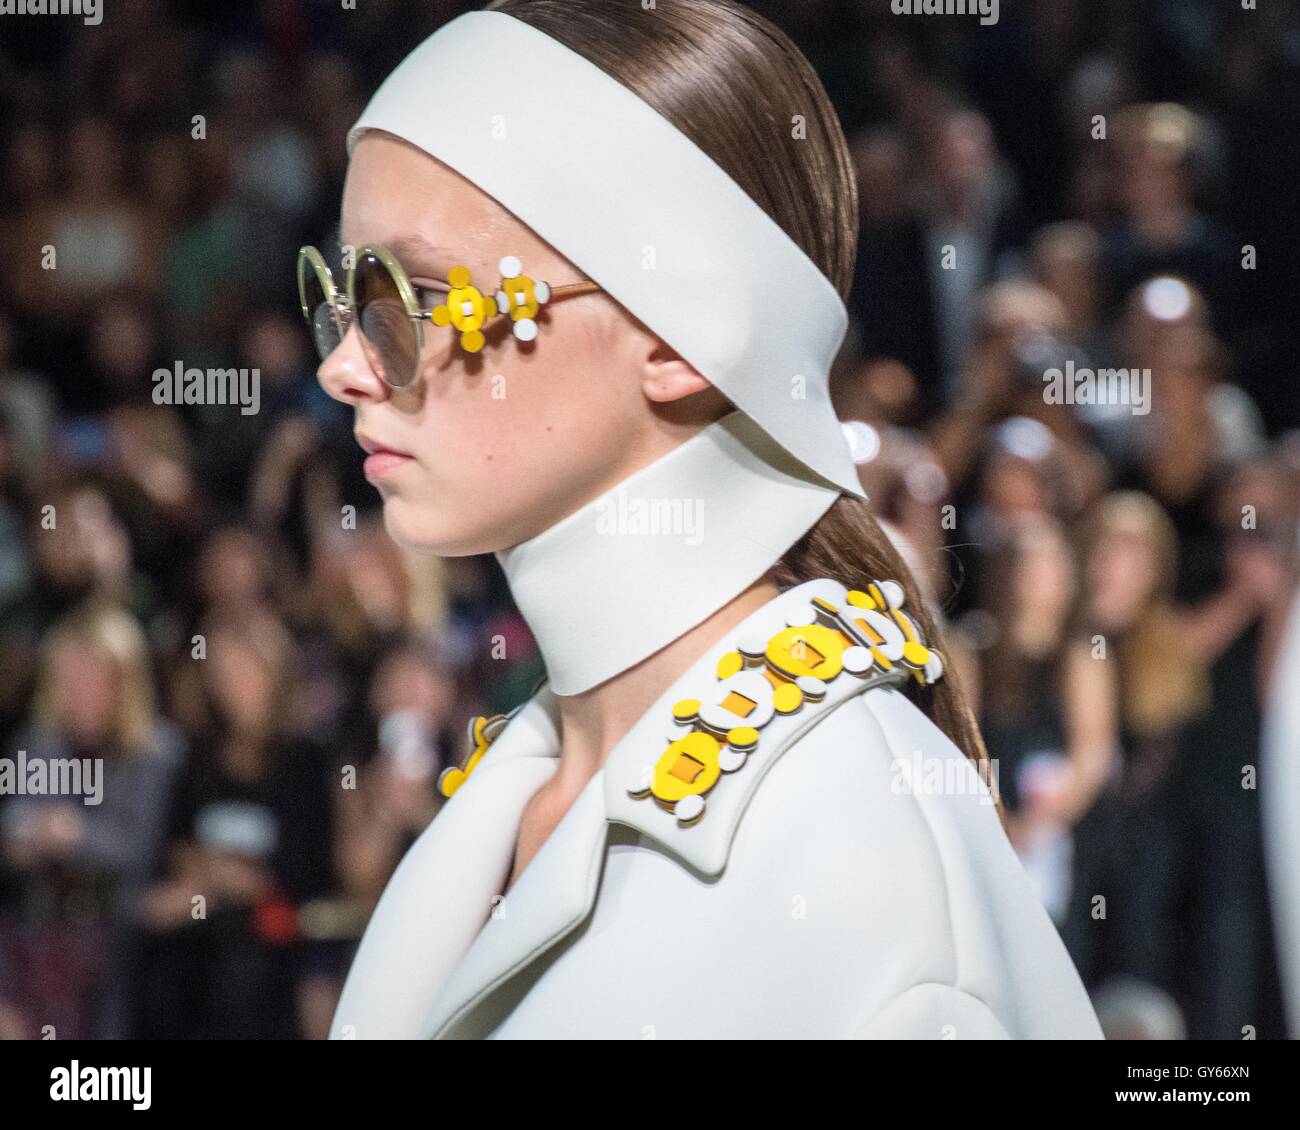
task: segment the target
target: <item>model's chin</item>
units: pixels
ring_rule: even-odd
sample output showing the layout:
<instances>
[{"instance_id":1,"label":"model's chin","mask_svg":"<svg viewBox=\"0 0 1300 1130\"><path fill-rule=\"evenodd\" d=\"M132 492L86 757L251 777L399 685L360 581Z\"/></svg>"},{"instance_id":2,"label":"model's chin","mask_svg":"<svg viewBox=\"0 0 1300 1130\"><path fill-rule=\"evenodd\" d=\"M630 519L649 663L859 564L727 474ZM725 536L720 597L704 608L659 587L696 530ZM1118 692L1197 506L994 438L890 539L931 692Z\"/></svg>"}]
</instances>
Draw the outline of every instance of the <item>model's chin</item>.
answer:
<instances>
[{"instance_id":1,"label":"model's chin","mask_svg":"<svg viewBox=\"0 0 1300 1130\"><path fill-rule=\"evenodd\" d=\"M481 526L456 523L455 516L441 512L429 503L416 504L391 488L382 492L384 522L386 530L395 543L411 553L444 557L461 557L489 553L501 548Z\"/></svg>"}]
</instances>

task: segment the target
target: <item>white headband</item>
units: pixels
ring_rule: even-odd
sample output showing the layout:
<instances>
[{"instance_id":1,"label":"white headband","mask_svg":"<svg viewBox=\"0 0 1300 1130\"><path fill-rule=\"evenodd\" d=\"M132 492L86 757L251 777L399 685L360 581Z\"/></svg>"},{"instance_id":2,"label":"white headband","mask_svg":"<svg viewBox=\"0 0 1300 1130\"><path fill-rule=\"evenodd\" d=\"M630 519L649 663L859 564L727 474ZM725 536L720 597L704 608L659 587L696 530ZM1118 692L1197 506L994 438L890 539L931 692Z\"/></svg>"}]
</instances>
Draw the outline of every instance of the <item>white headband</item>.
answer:
<instances>
[{"instance_id":1,"label":"white headband","mask_svg":"<svg viewBox=\"0 0 1300 1130\"><path fill-rule=\"evenodd\" d=\"M384 82L348 135L349 155L363 131L377 129L396 135L451 166L530 227L690 363L795 458L844 492L862 496L861 485L829 397L828 376L848 323L845 308L832 284L782 229L703 151L641 98L576 52L511 15L472 11L449 22L415 49Z\"/></svg>"}]
</instances>

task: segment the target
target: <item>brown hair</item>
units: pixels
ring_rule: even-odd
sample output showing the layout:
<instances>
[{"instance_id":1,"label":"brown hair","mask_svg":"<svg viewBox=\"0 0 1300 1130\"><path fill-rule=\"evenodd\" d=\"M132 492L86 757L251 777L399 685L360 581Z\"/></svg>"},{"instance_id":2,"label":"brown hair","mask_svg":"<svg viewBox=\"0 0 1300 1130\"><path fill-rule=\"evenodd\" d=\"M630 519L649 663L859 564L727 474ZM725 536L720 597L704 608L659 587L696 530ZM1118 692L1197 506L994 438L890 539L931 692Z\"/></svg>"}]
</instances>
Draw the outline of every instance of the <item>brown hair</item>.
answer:
<instances>
[{"instance_id":1,"label":"brown hair","mask_svg":"<svg viewBox=\"0 0 1300 1130\"><path fill-rule=\"evenodd\" d=\"M815 262L844 298L850 289L858 239L859 205L850 152L835 112L811 65L787 36L756 12L730 0L658 0L653 9L601 0L496 0L488 7L519 19L575 51L631 89L707 153ZM774 566L771 579L783 586L827 576L859 589L874 580L894 579L904 587L906 603L930 644L941 647L937 627L907 566L862 499L842 495L819 521ZM918 691L922 706L982 773L988 768L983 740L949 663L943 678L933 687Z\"/></svg>"},{"instance_id":2,"label":"brown hair","mask_svg":"<svg viewBox=\"0 0 1300 1130\"><path fill-rule=\"evenodd\" d=\"M1135 613L1132 621L1119 630L1116 642L1119 660L1122 717L1125 728L1140 738L1168 733L1207 709L1211 700L1207 664L1184 644L1183 622L1173 605L1179 553L1176 529L1162 506L1152 496L1136 491L1116 491L1105 497L1086 518L1079 535L1081 567L1086 572L1089 563L1111 538L1132 538L1146 545L1154 560L1156 575L1150 592ZM1089 622L1086 582L1083 588L1079 616L1083 630L1091 635L1099 626Z\"/></svg>"},{"instance_id":3,"label":"brown hair","mask_svg":"<svg viewBox=\"0 0 1300 1130\"><path fill-rule=\"evenodd\" d=\"M1068 534L1055 519L1043 518L1020 522L996 544L980 571L981 607L990 610L997 628L986 649L983 667L984 717L1008 725L1020 724L1033 706L1030 665L1046 665L1055 672L1061 671L1063 654L1071 634L1073 615L1079 589L1075 548ZM1063 565L1069 570L1069 588L1062 594L1061 605L1045 654L1028 655L1015 638L1017 625L1024 612L1021 606L1020 576L1030 555L1045 546L1059 551ZM1036 628L1046 629L1049 625L1037 623ZM1034 614L1041 618L1041 609Z\"/></svg>"}]
</instances>

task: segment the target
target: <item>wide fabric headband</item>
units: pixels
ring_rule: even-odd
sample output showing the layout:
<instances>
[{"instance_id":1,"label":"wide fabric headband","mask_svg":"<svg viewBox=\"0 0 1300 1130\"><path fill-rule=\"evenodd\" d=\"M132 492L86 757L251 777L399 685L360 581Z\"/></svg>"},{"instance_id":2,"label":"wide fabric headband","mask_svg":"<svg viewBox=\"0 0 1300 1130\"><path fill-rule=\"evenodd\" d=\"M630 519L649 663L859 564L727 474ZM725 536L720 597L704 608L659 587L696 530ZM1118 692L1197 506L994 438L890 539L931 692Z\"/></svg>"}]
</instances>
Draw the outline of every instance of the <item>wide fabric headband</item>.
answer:
<instances>
[{"instance_id":1,"label":"wide fabric headband","mask_svg":"<svg viewBox=\"0 0 1300 1130\"><path fill-rule=\"evenodd\" d=\"M452 20L415 49L384 82L348 135L349 155L365 130L386 130L444 162L512 212L690 363L796 459L841 491L863 496L845 436L830 402L827 378L848 325L844 305L831 283L795 243L707 154L632 91L559 41L502 12L473 12Z\"/></svg>"}]
</instances>

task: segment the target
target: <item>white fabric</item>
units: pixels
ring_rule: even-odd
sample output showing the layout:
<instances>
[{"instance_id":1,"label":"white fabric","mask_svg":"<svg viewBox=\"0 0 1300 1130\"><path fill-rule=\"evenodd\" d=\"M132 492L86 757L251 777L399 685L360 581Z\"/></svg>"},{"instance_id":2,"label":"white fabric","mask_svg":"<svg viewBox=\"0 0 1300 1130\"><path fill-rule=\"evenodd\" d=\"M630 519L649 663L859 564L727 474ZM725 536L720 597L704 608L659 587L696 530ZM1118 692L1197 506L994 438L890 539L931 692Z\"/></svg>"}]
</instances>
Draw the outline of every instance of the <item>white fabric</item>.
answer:
<instances>
[{"instance_id":1,"label":"white fabric","mask_svg":"<svg viewBox=\"0 0 1300 1130\"><path fill-rule=\"evenodd\" d=\"M782 229L703 151L628 88L559 42L504 13L474 12L453 19L414 50L384 82L348 135L349 154L365 130L380 129L402 138L454 168L535 231L688 361L800 461L849 494L863 493L828 395L828 374L847 327L846 309L831 283Z\"/></svg>"},{"instance_id":2,"label":"white fabric","mask_svg":"<svg viewBox=\"0 0 1300 1130\"><path fill-rule=\"evenodd\" d=\"M1300 604L1300 591L1294 597L1279 655L1264 720L1260 782L1264 840L1273 913L1279 969L1291 1039L1300 1039L1300 818L1300 700Z\"/></svg>"},{"instance_id":3,"label":"white fabric","mask_svg":"<svg viewBox=\"0 0 1300 1130\"><path fill-rule=\"evenodd\" d=\"M756 581L836 501L838 489L814 482L749 419L735 411L533 539L497 555L517 605L539 645L553 691L561 696L580 693L631 667L683 635Z\"/></svg>"},{"instance_id":4,"label":"white fabric","mask_svg":"<svg viewBox=\"0 0 1300 1130\"><path fill-rule=\"evenodd\" d=\"M816 580L784 593L726 635L671 687L620 743L507 894L502 897L524 792L539 787L558 763L557 702L547 687L527 703L412 849L375 913L349 976L332 1027L333 1038L647 1038L1100 1038L1100 1028L1077 973L1002 830L985 788L958 750L900 693L837 677L826 700L769 723L745 766L715 784L700 822L684 828L651 800L632 801L625 785L662 752L672 702L716 688L716 660L746 634L779 631L790 607L842 585Z\"/></svg>"}]
</instances>

